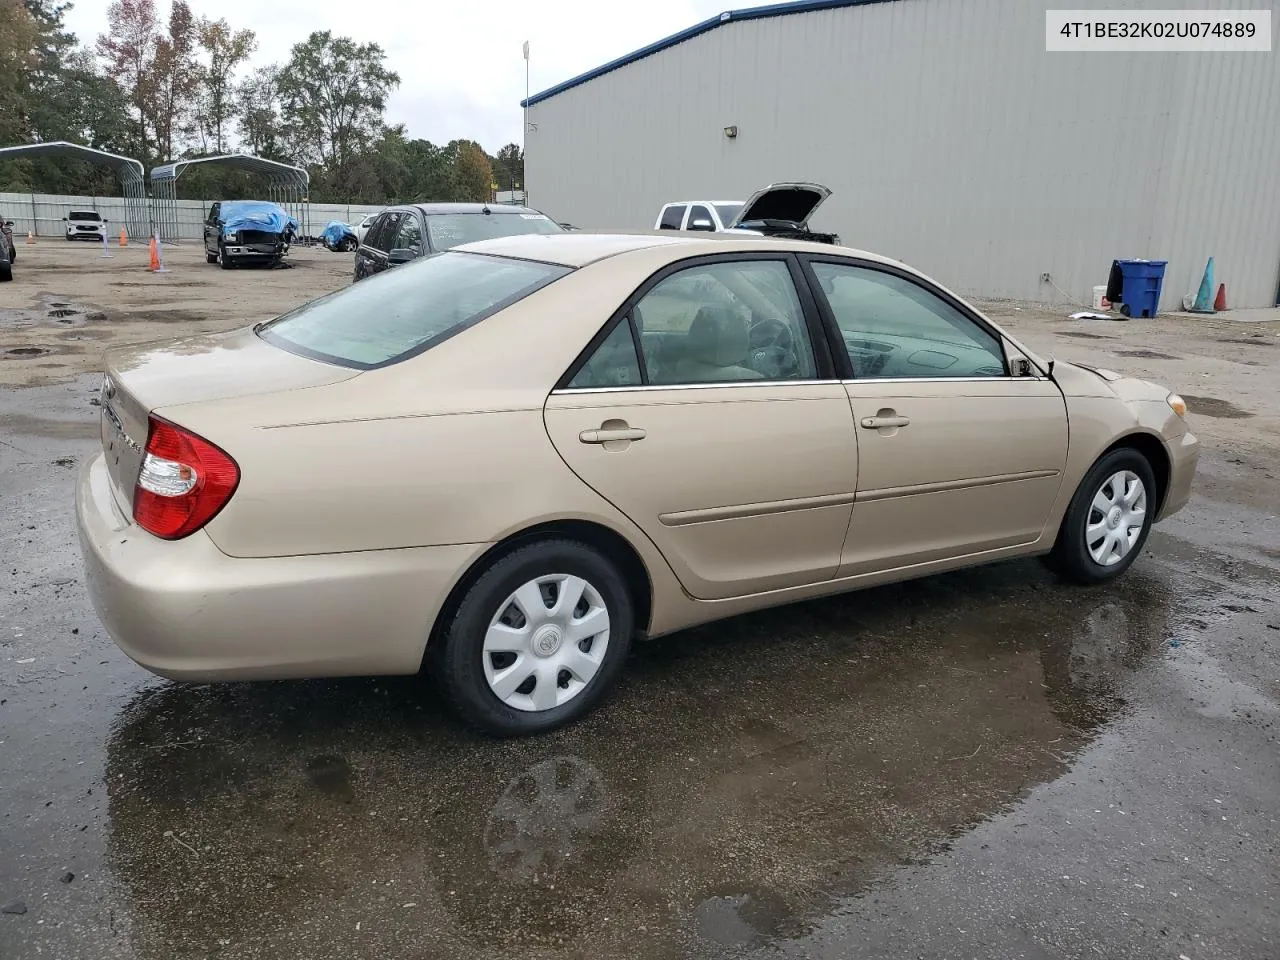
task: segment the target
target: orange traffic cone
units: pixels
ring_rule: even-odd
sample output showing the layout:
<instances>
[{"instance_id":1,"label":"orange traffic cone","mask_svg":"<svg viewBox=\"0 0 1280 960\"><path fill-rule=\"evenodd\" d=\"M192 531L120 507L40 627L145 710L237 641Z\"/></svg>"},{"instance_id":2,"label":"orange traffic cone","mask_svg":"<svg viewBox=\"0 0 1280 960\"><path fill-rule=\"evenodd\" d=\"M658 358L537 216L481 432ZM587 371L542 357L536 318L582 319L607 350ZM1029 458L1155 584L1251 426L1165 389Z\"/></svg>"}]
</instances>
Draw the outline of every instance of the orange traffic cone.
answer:
<instances>
[{"instance_id":1,"label":"orange traffic cone","mask_svg":"<svg viewBox=\"0 0 1280 960\"><path fill-rule=\"evenodd\" d=\"M119 247L126 247L128 244L127 230L122 226L119 233Z\"/></svg>"},{"instance_id":2,"label":"orange traffic cone","mask_svg":"<svg viewBox=\"0 0 1280 960\"><path fill-rule=\"evenodd\" d=\"M1225 288L1225 283L1220 284L1213 304L1215 312L1227 310L1227 304Z\"/></svg>"},{"instance_id":3,"label":"orange traffic cone","mask_svg":"<svg viewBox=\"0 0 1280 960\"><path fill-rule=\"evenodd\" d=\"M160 264L157 238L153 235L150 240L149 247L149 270L157 273L160 269Z\"/></svg>"},{"instance_id":4,"label":"orange traffic cone","mask_svg":"<svg viewBox=\"0 0 1280 960\"><path fill-rule=\"evenodd\" d=\"M35 238L33 232L29 230L25 242L30 245L36 243Z\"/></svg>"}]
</instances>

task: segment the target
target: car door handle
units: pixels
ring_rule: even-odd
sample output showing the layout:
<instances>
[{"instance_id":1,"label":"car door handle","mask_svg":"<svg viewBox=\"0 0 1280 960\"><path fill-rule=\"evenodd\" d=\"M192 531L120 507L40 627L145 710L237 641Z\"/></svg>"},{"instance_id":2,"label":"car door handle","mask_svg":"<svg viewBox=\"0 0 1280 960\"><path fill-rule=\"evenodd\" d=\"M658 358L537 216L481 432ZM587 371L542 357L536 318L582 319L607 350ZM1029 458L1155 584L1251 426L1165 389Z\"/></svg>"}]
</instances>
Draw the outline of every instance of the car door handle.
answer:
<instances>
[{"instance_id":1,"label":"car door handle","mask_svg":"<svg viewBox=\"0 0 1280 960\"><path fill-rule=\"evenodd\" d=\"M646 432L643 428L603 428L582 431L579 435L580 442L587 444L604 444L616 441L637 441L646 438Z\"/></svg>"},{"instance_id":2,"label":"car door handle","mask_svg":"<svg viewBox=\"0 0 1280 960\"><path fill-rule=\"evenodd\" d=\"M865 417L861 419L860 423L863 428L870 429L895 428L904 427L910 424L910 420L907 416L875 416Z\"/></svg>"}]
</instances>

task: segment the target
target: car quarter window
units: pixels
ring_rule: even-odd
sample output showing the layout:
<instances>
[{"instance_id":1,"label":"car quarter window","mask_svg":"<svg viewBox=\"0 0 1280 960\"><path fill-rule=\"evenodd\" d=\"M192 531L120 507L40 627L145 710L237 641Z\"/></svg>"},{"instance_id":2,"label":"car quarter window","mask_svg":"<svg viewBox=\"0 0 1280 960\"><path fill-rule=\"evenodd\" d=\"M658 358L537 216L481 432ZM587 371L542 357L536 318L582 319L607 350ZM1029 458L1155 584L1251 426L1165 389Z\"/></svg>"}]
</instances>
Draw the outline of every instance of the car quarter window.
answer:
<instances>
[{"instance_id":1,"label":"car quarter window","mask_svg":"<svg viewBox=\"0 0 1280 960\"><path fill-rule=\"evenodd\" d=\"M784 260L735 260L704 263L681 270L662 279L637 302L632 315L641 340L648 382L655 385L806 379L816 376L814 353L789 267Z\"/></svg>"},{"instance_id":2,"label":"car quarter window","mask_svg":"<svg viewBox=\"0 0 1280 960\"><path fill-rule=\"evenodd\" d=\"M834 317L856 378L949 378L1000 377L1006 375L1005 358L998 338L939 296L922 285L891 273L851 264L811 262L813 273Z\"/></svg>"},{"instance_id":3,"label":"car quarter window","mask_svg":"<svg viewBox=\"0 0 1280 960\"><path fill-rule=\"evenodd\" d=\"M642 377L636 352L629 318L623 318L592 353L568 385L572 389L638 386L642 384Z\"/></svg>"},{"instance_id":4,"label":"car quarter window","mask_svg":"<svg viewBox=\"0 0 1280 960\"><path fill-rule=\"evenodd\" d=\"M660 218L659 229L678 230L681 228L683 218L686 206L682 204L667 205L663 210Z\"/></svg>"}]
</instances>

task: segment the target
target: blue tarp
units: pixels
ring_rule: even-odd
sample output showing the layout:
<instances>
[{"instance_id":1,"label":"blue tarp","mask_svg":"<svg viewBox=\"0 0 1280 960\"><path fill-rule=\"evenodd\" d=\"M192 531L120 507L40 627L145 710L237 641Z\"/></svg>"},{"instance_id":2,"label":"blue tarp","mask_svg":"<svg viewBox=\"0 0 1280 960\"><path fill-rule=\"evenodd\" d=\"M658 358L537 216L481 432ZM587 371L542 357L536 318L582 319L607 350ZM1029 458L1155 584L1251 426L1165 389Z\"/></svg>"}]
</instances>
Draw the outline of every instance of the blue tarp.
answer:
<instances>
[{"instance_id":1,"label":"blue tarp","mask_svg":"<svg viewBox=\"0 0 1280 960\"><path fill-rule=\"evenodd\" d=\"M296 235L300 228L297 220L276 203L257 201L228 201L221 204L219 216L223 221L223 232L229 233L241 230L252 230L282 233L289 227Z\"/></svg>"},{"instance_id":2,"label":"blue tarp","mask_svg":"<svg viewBox=\"0 0 1280 960\"><path fill-rule=\"evenodd\" d=\"M331 220L326 226L320 235L325 244L331 248L335 248L347 236L356 237L356 232L352 226L341 221Z\"/></svg>"}]
</instances>

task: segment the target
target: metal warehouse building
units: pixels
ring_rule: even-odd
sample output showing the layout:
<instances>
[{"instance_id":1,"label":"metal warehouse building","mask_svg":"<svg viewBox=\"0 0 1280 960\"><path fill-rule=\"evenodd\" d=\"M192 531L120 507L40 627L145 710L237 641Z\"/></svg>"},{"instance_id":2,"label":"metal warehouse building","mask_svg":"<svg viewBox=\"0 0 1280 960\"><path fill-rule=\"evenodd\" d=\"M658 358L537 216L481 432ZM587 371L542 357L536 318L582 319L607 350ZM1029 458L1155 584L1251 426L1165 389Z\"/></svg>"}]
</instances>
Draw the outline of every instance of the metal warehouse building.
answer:
<instances>
[{"instance_id":1,"label":"metal warehouse building","mask_svg":"<svg viewBox=\"0 0 1280 960\"><path fill-rule=\"evenodd\" d=\"M1130 1L1051 3L1041 0L803 0L722 14L530 98L526 158L530 202L557 219L588 228L650 229L663 202L694 199L743 199L761 184L784 180L816 180L835 191L812 221L815 228L838 232L845 243L898 258L971 295L1049 301L1064 299L1053 284L1086 303L1095 284L1104 284L1112 258L1168 259L1162 308L1179 310L1182 294L1194 292L1210 255L1233 308L1276 305L1280 270L1280 76L1276 53L1046 53L1046 8L1134 7ZM1193 7L1270 8L1266 0L1197 0ZM1166 0L1143 6L1182 6Z\"/></svg>"}]
</instances>

